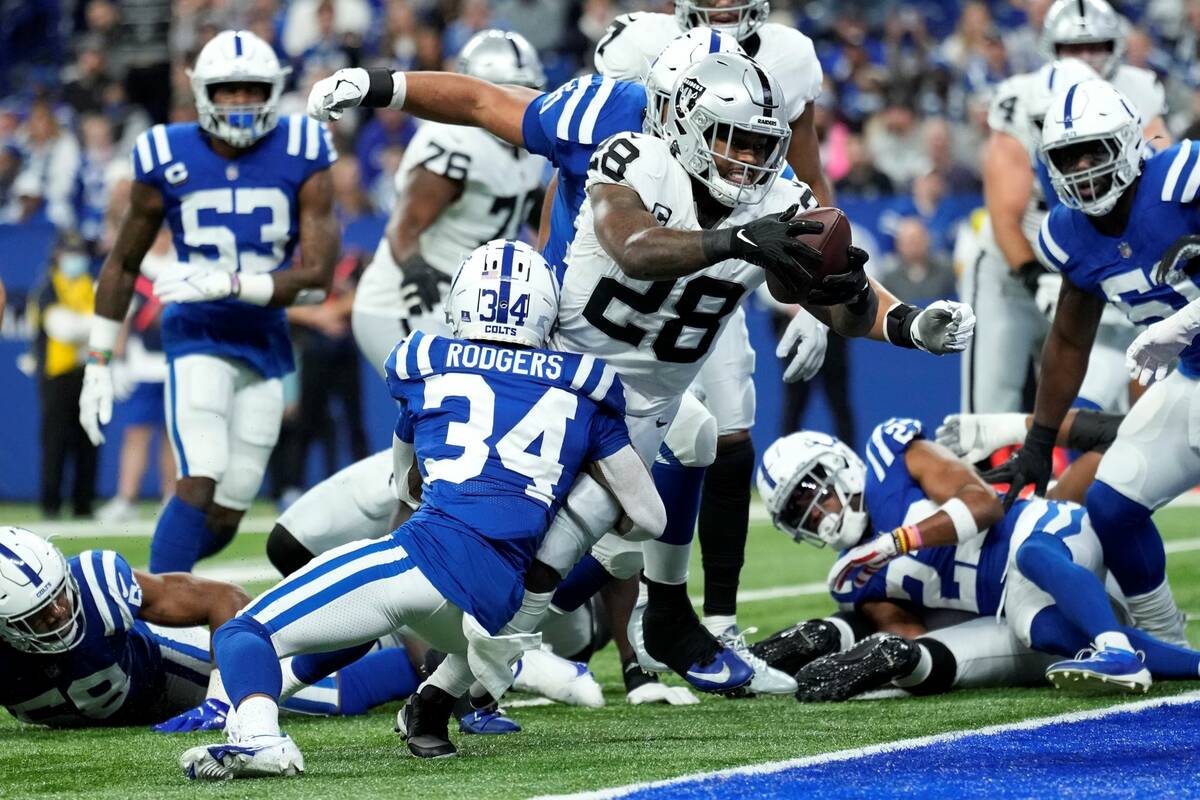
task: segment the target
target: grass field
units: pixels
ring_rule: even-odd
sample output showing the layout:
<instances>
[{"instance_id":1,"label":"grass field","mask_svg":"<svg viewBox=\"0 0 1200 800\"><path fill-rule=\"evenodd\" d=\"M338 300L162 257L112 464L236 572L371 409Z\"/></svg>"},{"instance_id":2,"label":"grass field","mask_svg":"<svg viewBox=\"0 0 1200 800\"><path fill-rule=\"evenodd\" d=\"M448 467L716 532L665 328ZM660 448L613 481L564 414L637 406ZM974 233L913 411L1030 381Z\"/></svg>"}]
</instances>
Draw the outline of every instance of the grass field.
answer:
<instances>
[{"instance_id":1,"label":"grass field","mask_svg":"<svg viewBox=\"0 0 1200 800\"><path fill-rule=\"evenodd\" d=\"M585 790L801 756L1108 705L1120 699L1071 697L1045 688L960 692L941 697L858 701L837 705L801 705L789 698L738 700L708 697L697 707L626 706L614 651L609 647L595 656L592 666L605 689L607 707L595 711L552 706L517 708L511 713L524 727L522 734L500 737L457 737L463 757L445 762L424 763L410 757L391 729L397 705L384 706L363 717L342 719L289 717L284 726L305 752L308 773L300 780L244 782L220 786L193 786L182 778L175 759L185 747L218 739L212 734L161 736L139 729L52 731L24 726L7 717L0 721L0 797L62 797L163 798L186 797L354 798L518 797ZM752 526L743 581L740 622L761 629L751 640L804 618L829 613L832 604L820 589L831 555L794 544L761 521ZM1200 509L1171 508L1157 515L1168 544L1168 563L1176 598L1192 618L1200 621ZM242 534L205 568L246 575L266 566L262 530ZM68 555L90 548L117 548L136 566L147 563L148 537L71 537L57 540ZM0 519L36 526L25 507L0 506ZM1157 683L1150 697L1197 689L1200 682ZM1191 640L1200 642L1200 625L1191 624ZM261 582L246 586L252 593L267 586Z\"/></svg>"}]
</instances>

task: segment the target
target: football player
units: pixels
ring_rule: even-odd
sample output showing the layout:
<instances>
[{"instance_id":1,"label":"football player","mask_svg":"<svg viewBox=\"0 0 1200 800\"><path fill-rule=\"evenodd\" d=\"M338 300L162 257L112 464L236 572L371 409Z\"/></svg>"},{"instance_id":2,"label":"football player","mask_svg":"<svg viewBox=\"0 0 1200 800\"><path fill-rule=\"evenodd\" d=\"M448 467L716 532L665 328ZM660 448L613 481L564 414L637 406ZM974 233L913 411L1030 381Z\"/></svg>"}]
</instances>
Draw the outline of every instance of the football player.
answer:
<instances>
[{"instance_id":1,"label":"football player","mask_svg":"<svg viewBox=\"0 0 1200 800\"><path fill-rule=\"evenodd\" d=\"M962 293L984 321L962 363L962 410L971 413L1026 411L1022 400L1028 364L1036 359L1047 334L1057 288L1035 251L1038 227L1050 207L1058 203L1054 191L1037 176L1042 123L1051 95L1072 84L1099 75L1132 98L1144 124L1144 138L1158 148L1170 142L1163 119L1166 109L1164 91L1153 72L1121 63L1125 44L1125 22L1105 0L1057 0L1049 10L1041 33L1042 49L1051 62L1034 72L1011 77L997 86L987 118L992 132L983 156L983 176L988 217L974 258L967 260ZM1121 412L1126 408L1128 383L1119 357L1132 336L1128 328L1115 319L1107 321L1079 400L1087 405Z\"/></svg>"},{"instance_id":2,"label":"football player","mask_svg":"<svg viewBox=\"0 0 1200 800\"><path fill-rule=\"evenodd\" d=\"M197 560L219 551L234 536L240 520L258 491L271 450L277 439L283 411L282 380L294 367L284 308L302 294L327 289L340 240L328 168L336 157L327 129L298 115L280 120L276 112L286 76L270 46L252 33L226 30L204 45L190 74L200 121L152 128L137 139L132 159L134 170L129 209L101 271L80 406L80 421L94 443L100 444L112 411L111 353L128 307L141 261L164 221L171 230L179 267L164 271L155 284L155 295L166 304L161 326L168 363L166 414L179 475L176 491L161 513L151 546L151 572L189 571ZM293 263L293 252L299 244L302 255Z\"/></svg>"},{"instance_id":3,"label":"football player","mask_svg":"<svg viewBox=\"0 0 1200 800\"><path fill-rule=\"evenodd\" d=\"M1192 679L1200 672L1200 653L1171 645L1118 621L1104 588L1102 554L1083 507L1070 501L1035 498L1018 501L1005 512L996 493L950 451L924 438L919 421L894 418L876 427L867 443L866 464L844 444L821 433L803 432L780 439L769 449L759 473L759 485L776 526L799 539L842 551L829 573L830 591L843 609L860 611L877 629L919 633L924 626L918 613L934 609L955 610L986 618L1002 612L1010 631L1024 647L1069 657L1048 667L1045 675L1059 687L1092 682L1130 691L1147 691L1151 676ZM845 653L808 664L798 676L801 699L842 699L866 687L862 683L886 666L902 687L926 682L947 645L894 638L864 642ZM1070 658L1089 645L1096 651L1088 658ZM1001 660L992 669L1012 667ZM1021 654L1009 652L1010 663Z\"/></svg>"},{"instance_id":4,"label":"football player","mask_svg":"<svg viewBox=\"0 0 1200 800\"><path fill-rule=\"evenodd\" d=\"M465 77L424 73L388 73L384 71L343 70L315 85L309 99L309 113L320 118L336 117L345 108L361 104L401 106L416 115L449 122L482 126L509 142L546 154L559 168L559 182L547 255L553 259L557 247L565 251L576 235L586 230L582 220L572 215L571 204L584 202L585 175L580 172L601 137L646 126L646 93L641 86L598 77L582 79L541 97L517 89L491 86ZM847 312L844 306L837 307L838 322L845 326L857 325L852 319L864 321L860 327L845 327L843 333L861 333L870 328L872 335L906 347L923 346L938 353L964 346L974 322L967 309L942 304L925 311L890 302L890 295L880 292L888 300L870 320ZM620 314L667 317L673 322L667 332L693 338L699 330L698 346L678 361L681 367L665 362L676 376L698 368L716 336L707 331L721 328L743 292L738 291L738 298L711 297L720 302L721 314L704 313L698 328L685 325L680 315L693 316L699 305L688 311L686 304L673 311L660 311L673 303L666 297L637 302L648 310L629 307ZM609 343L629 351L640 348L648 366L660 358L644 326L631 322L622 335L605 336ZM777 102L782 93L761 68L755 66L754 83L738 92L752 92L757 85L774 86L770 99L771 113L783 117L783 107ZM622 144L616 152L609 152L602 162L613 172L634 155ZM809 189L797 186L793 205L803 198L810 207L817 202ZM661 204L655 223L670 226L679 224L666 214L669 204ZM846 279L857 293L865 278L858 268ZM714 686L701 676L705 670L694 670L694 685L711 690ZM703 263L679 269L674 278L703 267ZM671 298L681 293L688 280L674 285ZM696 286L687 302L703 300ZM778 118L772 129L789 136ZM690 526L680 524L681 534L690 538ZM611 321L601 323L600 332L615 327ZM734 237L737 228L730 226L722 236ZM598 293L596 303L615 300ZM637 281L636 272L631 277L618 270L627 281ZM669 348L662 348L669 358L678 356ZM573 562L559 565L559 572L569 569ZM597 150L591 160L599 165L600 154ZM743 262L748 275L756 270ZM678 250L666 258L679 260ZM679 547L677 561L687 552ZM625 98L624 103L613 103L615 97ZM753 251L733 254L743 258Z\"/></svg>"},{"instance_id":5,"label":"football player","mask_svg":"<svg viewBox=\"0 0 1200 800\"><path fill-rule=\"evenodd\" d=\"M394 434L394 470L402 499L411 500L409 470L419 471L422 507L390 537L348 544L324 554L261 596L215 634L215 651L238 716L238 739L230 744L194 747L180 758L187 777L207 779L299 774L305 762L294 742L278 730L279 657L296 652L351 647L405 626L448 655L400 713L398 725L414 755L433 758L456 754L447 731L452 706L478 676L495 698L513 681L509 665L539 638L528 634L551 594L522 590L523 580L554 512L581 471L594 469L628 514L621 530L640 539L661 535L666 515L646 468L632 446L624 420L624 390L615 370L598 358L544 349L559 311L560 289L548 264L526 244L496 240L477 249L462 263L446 302L455 339L414 332L397 346L387 362L388 384L401 409Z\"/></svg>"},{"instance_id":6,"label":"football player","mask_svg":"<svg viewBox=\"0 0 1200 800\"><path fill-rule=\"evenodd\" d=\"M164 732L222 728L228 709L224 690L210 660L209 633L234 616L250 599L238 586L181 573L153 574L134 569L115 551L89 550L67 560L55 546L29 530L7 526L0 529L0 704L21 721L55 727L110 726L159 723L155 729ZM392 649L370 654L332 679L307 688L295 676L305 665L286 663L288 708L309 713L361 713L375 704L406 697L419 682L404 650Z\"/></svg>"},{"instance_id":7,"label":"football player","mask_svg":"<svg viewBox=\"0 0 1200 800\"><path fill-rule=\"evenodd\" d=\"M1020 451L991 477L1014 484L1010 496L1029 483L1044 489L1049 477L1052 442L1066 411L1077 394L1104 304L1111 301L1137 326L1146 327L1183 308L1200 295L1198 280L1183 269L1174 269L1180 248L1200 225L1193 209L1200 177L1195 167L1195 144L1188 140L1147 158L1142 148L1142 123L1131 100L1107 83L1091 81L1077 84L1053 99L1043 127L1042 154L1061 204L1043 221L1038 238L1039 254L1064 275L1057 312L1044 350L1034 420ZM1165 572L1165 553L1151 513L1196 483L1200 468L1189 410L1200 371L1200 350L1191 344L1179 351L1180 368L1147 391L1122 422L1115 442L1104 457L1086 499L1089 514L1104 548L1105 561L1126 596L1136 624L1167 641L1186 643L1184 616L1176 607Z\"/></svg>"}]
</instances>

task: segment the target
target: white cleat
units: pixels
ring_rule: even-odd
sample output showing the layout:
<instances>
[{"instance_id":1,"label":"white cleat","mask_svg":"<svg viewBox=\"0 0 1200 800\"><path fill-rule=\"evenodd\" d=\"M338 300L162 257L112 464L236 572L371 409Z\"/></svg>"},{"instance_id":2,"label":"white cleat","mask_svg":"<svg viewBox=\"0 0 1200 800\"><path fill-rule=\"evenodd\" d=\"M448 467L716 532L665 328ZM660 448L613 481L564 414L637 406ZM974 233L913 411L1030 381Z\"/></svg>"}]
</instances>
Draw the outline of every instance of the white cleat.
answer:
<instances>
[{"instance_id":1,"label":"white cleat","mask_svg":"<svg viewBox=\"0 0 1200 800\"><path fill-rule=\"evenodd\" d=\"M258 736L238 742L194 747L182 753L179 763L186 777L191 780L219 781L240 778L296 776L304 773L304 757L292 739L285 734L280 736Z\"/></svg>"},{"instance_id":2,"label":"white cleat","mask_svg":"<svg viewBox=\"0 0 1200 800\"><path fill-rule=\"evenodd\" d=\"M755 672L746 689L753 694L793 695L798 689L796 679L780 670L770 667L765 660L755 655L749 648L745 640L745 634L757 632L757 628L750 627L744 633L735 625L731 625L717 636L722 645L731 650L750 666Z\"/></svg>"},{"instance_id":3,"label":"white cleat","mask_svg":"<svg viewBox=\"0 0 1200 800\"><path fill-rule=\"evenodd\" d=\"M590 708L599 708L605 706L602 691L593 674L585 664L568 660L542 649L527 650L514 666L514 689L544 696L559 703Z\"/></svg>"}]
</instances>

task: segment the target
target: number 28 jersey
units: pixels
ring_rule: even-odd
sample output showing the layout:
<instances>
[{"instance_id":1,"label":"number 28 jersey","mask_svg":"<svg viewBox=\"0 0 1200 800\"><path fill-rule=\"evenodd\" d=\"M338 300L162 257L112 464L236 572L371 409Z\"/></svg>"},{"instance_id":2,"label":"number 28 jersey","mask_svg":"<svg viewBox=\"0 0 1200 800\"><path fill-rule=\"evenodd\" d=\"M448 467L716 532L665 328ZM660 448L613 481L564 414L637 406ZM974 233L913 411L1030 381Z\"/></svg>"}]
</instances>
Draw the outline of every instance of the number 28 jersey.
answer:
<instances>
[{"instance_id":1,"label":"number 28 jersey","mask_svg":"<svg viewBox=\"0 0 1200 800\"><path fill-rule=\"evenodd\" d=\"M165 220L171 232L178 262L247 274L267 273L288 267L299 238L299 191L311 175L330 166L337 156L326 126L300 115L282 117L274 129L235 159L224 159L212 149L207 134L195 123L157 125L137 138L132 158L135 180L156 189L163 197ZM259 306L231 298L210 302L168 304L162 315L163 346L169 358L198 353L241 359L266 378L279 377L295 369L284 308Z\"/></svg>"},{"instance_id":2,"label":"number 28 jersey","mask_svg":"<svg viewBox=\"0 0 1200 800\"><path fill-rule=\"evenodd\" d=\"M625 384L629 414L643 417L661 412L691 384L742 297L765 280L762 268L732 258L675 280L644 281L628 277L600 244L595 232L594 210L590 198L584 201L576 227L576 235L567 252L555 346L567 351L596 354L615 368ZM590 166L587 186L614 184L632 188L662 227L699 231L692 180L660 138L635 133L623 133L608 138L595 153ZM807 185L780 177L762 203L737 207L723 225L737 225L799 204L806 209L819 205Z\"/></svg>"}]
</instances>

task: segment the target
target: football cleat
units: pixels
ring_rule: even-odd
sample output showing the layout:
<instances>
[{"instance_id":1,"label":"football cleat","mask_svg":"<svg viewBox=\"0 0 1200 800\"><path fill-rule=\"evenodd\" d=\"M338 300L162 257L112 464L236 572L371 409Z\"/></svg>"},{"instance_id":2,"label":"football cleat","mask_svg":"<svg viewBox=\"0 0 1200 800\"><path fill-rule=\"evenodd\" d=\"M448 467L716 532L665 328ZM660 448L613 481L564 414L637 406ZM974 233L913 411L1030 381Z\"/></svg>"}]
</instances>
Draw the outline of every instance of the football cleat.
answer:
<instances>
[{"instance_id":1,"label":"football cleat","mask_svg":"<svg viewBox=\"0 0 1200 800\"><path fill-rule=\"evenodd\" d=\"M748 695L759 694L767 694L788 695L794 693L798 688L796 680L789 674L773 668L763 659L755 655L745 640L745 633L755 633L757 628L750 628L743 632L735 625L731 625L719 635L718 639L727 648L733 652L753 669L753 677L743 689Z\"/></svg>"},{"instance_id":2,"label":"football cleat","mask_svg":"<svg viewBox=\"0 0 1200 800\"><path fill-rule=\"evenodd\" d=\"M449 722L456 699L435 686L426 686L413 694L397 714L395 731L404 738L411 753L420 758L442 758L455 756L458 751L449 738L448 730Z\"/></svg>"},{"instance_id":3,"label":"football cleat","mask_svg":"<svg viewBox=\"0 0 1200 800\"><path fill-rule=\"evenodd\" d=\"M681 594L678 602L665 601L659 604L647 604L641 621L641 631L646 652L652 660L659 661L678 674L694 688L707 693L727 693L747 685L754 676L754 669L735 652L721 644L701 623L692 608L686 594Z\"/></svg>"},{"instance_id":4,"label":"football cleat","mask_svg":"<svg viewBox=\"0 0 1200 800\"><path fill-rule=\"evenodd\" d=\"M560 703L591 708L598 708L604 705L603 693L593 674L585 664L564 659L546 650L535 649L526 651L514 666L514 689L540 695Z\"/></svg>"},{"instance_id":5,"label":"football cleat","mask_svg":"<svg viewBox=\"0 0 1200 800\"><path fill-rule=\"evenodd\" d=\"M520 724L508 717L503 710L493 705L487 708L474 710L459 719L459 731L466 734L489 735L500 735L517 733L522 730Z\"/></svg>"},{"instance_id":6,"label":"football cleat","mask_svg":"<svg viewBox=\"0 0 1200 800\"><path fill-rule=\"evenodd\" d=\"M181 755L179 763L187 779L214 781L247 778L283 776L288 777L304 773L304 757L292 739L285 734L280 736L257 736L242 741L216 745L209 745L190 748Z\"/></svg>"},{"instance_id":7,"label":"football cleat","mask_svg":"<svg viewBox=\"0 0 1200 800\"><path fill-rule=\"evenodd\" d=\"M1097 650L1085 649L1073 659L1056 662L1047 669L1046 677L1057 689L1096 693L1114 692L1147 693L1152 684L1152 677L1143 660L1143 654L1122 649L1111 647Z\"/></svg>"},{"instance_id":8,"label":"football cleat","mask_svg":"<svg viewBox=\"0 0 1200 800\"><path fill-rule=\"evenodd\" d=\"M804 666L817 658L836 652L840 645L840 634L831 623L820 619L813 619L798 623L750 646L750 652L773 668L792 676Z\"/></svg>"},{"instance_id":9,"label":"football cleat","mask_svg":"<svg viewBox=\"0 0 1200 800\"><path fill-rule=\"evenodd\" d=\"M920 646L895 634L875 634L845 651L824 656L813 661L798 671L795 677L798 685L796 696L800 702L818 702L843 701L863 692L882 687L894 679L909 675L920 661Z\"/></svg>"},{"instance_id":10,"label":"football cleat","mask_svg":"<svg viewBox=\"0 0 1200 800\"><path fill-rule=\"evenodd\" d=\"M627 629L628 638L635 652L639 667L644 671L651 674L670 672L672 670L667 665L651 657L646 651L644 640L644 617L648 602L643 592L634 607L631 613Z\"/></svg>"}]
</instances>

